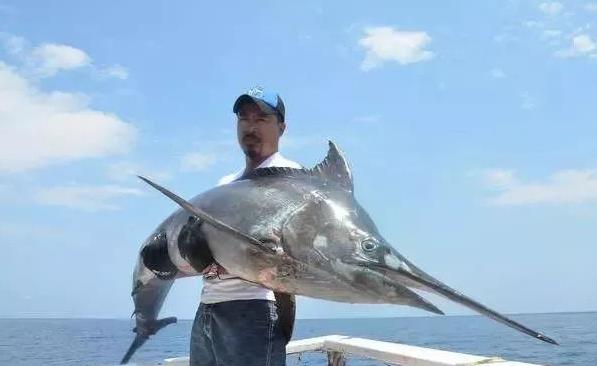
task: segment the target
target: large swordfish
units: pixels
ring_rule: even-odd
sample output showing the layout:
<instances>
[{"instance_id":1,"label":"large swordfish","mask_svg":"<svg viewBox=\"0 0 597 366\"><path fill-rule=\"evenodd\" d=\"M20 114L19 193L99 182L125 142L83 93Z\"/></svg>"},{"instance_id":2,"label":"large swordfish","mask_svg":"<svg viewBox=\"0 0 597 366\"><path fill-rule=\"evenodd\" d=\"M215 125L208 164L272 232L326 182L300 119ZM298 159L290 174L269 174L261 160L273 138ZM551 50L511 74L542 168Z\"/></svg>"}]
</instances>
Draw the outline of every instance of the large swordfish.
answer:
<instances>
[{"instance_id":1,"label":"large swordfish","mask_svg":"<svg viewBox=\"0 0 597 366\"><path fill-rule=\"evenodd\" d=\"M330 141L327 157L312 169L264 168L253 170L233 183L211 189L187 201L145 178L141 178L179 204L181 208L168 217L143 244L134 273L132 296L135 304L136 336L121 363L126 363L132 355L149 337L168 324L175 322L176 318L156 319L173 281L177 278L198 275L206 266L215 260L232 274L248 281L260 284L275 291L277 295L286 294L282 306L293 307L292 294L349 303L392 304L408 305L439 314L444 313L412 289L421 290L443 296L528 335L549 343L558 344L554 340L511 319L462 294L424 272L404 257L381 236L371 218L355 199L351 172L342 152Z\"/></svg>"}]
</instances>

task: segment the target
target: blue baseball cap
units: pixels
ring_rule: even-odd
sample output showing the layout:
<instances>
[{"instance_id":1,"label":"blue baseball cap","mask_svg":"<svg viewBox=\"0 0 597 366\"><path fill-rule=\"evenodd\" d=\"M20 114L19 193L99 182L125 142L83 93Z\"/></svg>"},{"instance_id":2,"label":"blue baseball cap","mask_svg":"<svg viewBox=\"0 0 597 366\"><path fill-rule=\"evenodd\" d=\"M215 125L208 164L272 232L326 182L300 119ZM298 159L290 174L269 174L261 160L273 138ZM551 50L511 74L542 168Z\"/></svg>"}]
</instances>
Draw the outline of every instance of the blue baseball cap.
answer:
<instances>
[{"instance_id":1,"label":"blue baseball cap","mask_svg":"<svg viewBox=\"0 0 597 366\"><path fill-rule=\"evenodd\" d=\"M254 103L264 112L270 114L278 113L283 123L285 120L285 107L281 98L277 92L266 90L259 86L251 89L237 98L233 107L233 112L237 113L242 105L247 102Z\"/></svg>"}]
</instances>

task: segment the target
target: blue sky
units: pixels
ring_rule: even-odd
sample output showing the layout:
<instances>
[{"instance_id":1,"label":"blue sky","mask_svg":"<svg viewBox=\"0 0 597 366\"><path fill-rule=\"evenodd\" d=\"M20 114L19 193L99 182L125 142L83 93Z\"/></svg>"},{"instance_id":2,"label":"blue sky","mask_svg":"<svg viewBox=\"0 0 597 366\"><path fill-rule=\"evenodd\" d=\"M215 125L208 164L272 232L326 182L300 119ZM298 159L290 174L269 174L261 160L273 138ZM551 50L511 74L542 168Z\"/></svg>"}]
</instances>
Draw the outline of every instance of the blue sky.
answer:
<instances>
[{"instance_id":1,"label":"blue sky","mask_svg":"<svg viewBox=\"0 0 597 366\"><path fill-rule=\"evenodd\" d=\"M482 2L376 1L366 3L305 1L297 2L151 2L131 1L108 7L104 2L44 2L0 0L0 250L0 317L128 317L132 310L131 275L140 243L176 206L133 177L137 173L146 175L189 198L213 186L218 178L241 167L244 158L236 144L232 103L238 95L255 84L278 90L286 102L288 127L280 150L288 157L310 167L324 157L330 138L346 152L355 176L356 195L386 237L404 255L436 277L497 310L507 312L597 311L597 245L597 12L597 2L487 1ZM351 305L300 299L299 317L330 317L427 315L405 307ZM197 278L177 281L161 314L191 319L199 301L201 281ZM433 298L449 314L470 314L463 307Z\"/></svg>"}]
</instances>

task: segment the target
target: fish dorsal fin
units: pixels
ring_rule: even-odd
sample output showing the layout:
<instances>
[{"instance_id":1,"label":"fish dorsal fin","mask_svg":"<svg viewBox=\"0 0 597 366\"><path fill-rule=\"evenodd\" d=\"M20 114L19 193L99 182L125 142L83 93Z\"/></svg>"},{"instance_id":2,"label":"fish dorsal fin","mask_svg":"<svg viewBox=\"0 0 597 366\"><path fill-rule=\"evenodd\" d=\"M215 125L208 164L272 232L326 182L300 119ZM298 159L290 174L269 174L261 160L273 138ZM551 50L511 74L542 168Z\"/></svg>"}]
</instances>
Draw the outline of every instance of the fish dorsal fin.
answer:
<instances>
[{"instance_id":1,"label":"fish dorsal fin","mask_svg":"<svg viewBox=\"0 0 597 366\"><path fill-rule=\"evenodd\" d=\"M294 177L306 175L310 174L310 170L303 169L284 167L266 167L264 168L257 168L250 171L242 175L238 180L251 179L261 177L275 176L278 177Z\"/></svg>"},{"instance_id":2,"label":"fish dorsal fin","mask_svg":"<svg viewBox=\"0 0 597 366\"><path fill-rule=\"evenodd\" d=\"M347 190L354 193L352 174L347 161L342 153L332 141L329 141L329 149L327 155L324 160L311 169L312 173L334 181Z\"/></svg>"}]
</instances>

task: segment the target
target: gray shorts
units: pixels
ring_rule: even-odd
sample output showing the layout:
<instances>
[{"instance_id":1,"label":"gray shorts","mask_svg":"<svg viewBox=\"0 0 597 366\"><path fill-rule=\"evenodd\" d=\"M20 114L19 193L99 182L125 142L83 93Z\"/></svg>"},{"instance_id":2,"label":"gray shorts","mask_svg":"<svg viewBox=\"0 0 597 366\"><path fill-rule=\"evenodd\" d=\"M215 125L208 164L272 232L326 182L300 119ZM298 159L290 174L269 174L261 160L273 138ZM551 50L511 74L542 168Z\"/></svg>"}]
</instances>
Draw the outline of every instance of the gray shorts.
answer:
<instances>
[{"instance_id":1,"label":"gray shorts","mask_svg":"<svg viewBox=\"0 0 597 366\"><path fill-rule=\"evenodd\" d=\"M201 303L195 317L191 335L190 352L190 366L284 366L286 362L285 346L286 342L279 325L275 302L266 300L237 300L211 304L205 304Z\"/></svg>"}]
</instances>

